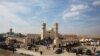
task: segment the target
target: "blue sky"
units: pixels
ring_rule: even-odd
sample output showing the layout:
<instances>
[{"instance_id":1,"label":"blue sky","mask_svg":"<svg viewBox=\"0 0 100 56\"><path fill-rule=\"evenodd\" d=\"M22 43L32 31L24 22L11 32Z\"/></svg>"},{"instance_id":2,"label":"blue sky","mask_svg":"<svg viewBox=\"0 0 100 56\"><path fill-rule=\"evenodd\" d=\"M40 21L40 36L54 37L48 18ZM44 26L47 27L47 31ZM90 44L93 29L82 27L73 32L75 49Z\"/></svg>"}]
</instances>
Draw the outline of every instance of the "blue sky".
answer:
<instances>
[{"instance_id":1,"label":"blue sky","mask_svg":"<svg viewBox=\"0 0 100 56\"><path fill-rule=\"evenodd\" d=\"M3 33L8 31L10 29L8 28L13 28L15 32L20 32L25 34L28 33L40 33L41 28L41 24L44 19L47 24L47 30L53 25L55 21L59 23L59 32L63 34L73 34L86 35L90 34L88 35L99 35L100 33L100 0L0 0L0 30L1 34L3 31Z\"/></svg>"}]
</instances>

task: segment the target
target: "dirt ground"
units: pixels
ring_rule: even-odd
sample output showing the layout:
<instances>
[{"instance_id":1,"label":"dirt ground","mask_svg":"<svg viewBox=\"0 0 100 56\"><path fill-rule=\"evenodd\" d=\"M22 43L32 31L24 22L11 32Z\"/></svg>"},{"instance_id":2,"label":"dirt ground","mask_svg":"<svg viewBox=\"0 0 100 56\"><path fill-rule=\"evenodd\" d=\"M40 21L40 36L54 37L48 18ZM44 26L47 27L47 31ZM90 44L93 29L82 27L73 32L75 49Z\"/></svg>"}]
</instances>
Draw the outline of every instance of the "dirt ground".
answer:
<instances>
[{"instance_id":1,"label":"dirt ground","mask_svg":"<svg viewBox=\"0 0 100 56\"><path fill-rule=\"evenodd\" d=\"M1 49L0 50L0 56L23 56L18 54L17 54L7 50Z\"/></svg>"},{"instance_id":2,"label":"dirt ground","mask_svg":"<svg viewBox=\"0 0 100 56\"><path fill-rule=\"evenodd\" d=\"M43 55L41 56L76 56L76 54L74 53L68 53L65 49L64 52L61 54L55 54L54 50L55 52L55 50L52 49L54 48L46 49L48 48L44 46L40 46L39 49L38 54L39 52L39 51L43 51ZM0 56L25 56L27 55L23 55L17 54L7 50L0 49ZM83 46L81 47L85 47L91 50L92 50L92 47L94 46ZM97 45L96 50L100 50L100 46L98 46ZM87 55L83 55L81 56L85 56Z\"/></svg>"}]
</instances>

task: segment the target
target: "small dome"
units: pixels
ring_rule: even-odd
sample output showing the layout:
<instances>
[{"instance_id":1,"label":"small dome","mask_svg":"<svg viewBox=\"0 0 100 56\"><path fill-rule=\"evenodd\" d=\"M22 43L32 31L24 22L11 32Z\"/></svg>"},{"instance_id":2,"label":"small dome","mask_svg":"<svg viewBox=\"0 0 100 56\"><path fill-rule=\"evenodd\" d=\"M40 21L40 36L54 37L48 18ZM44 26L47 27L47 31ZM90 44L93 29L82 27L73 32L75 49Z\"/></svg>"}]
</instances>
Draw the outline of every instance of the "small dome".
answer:
<instances>
[{"instance_id":1,"label":"small dome","mask_svg":"<svg viewBox=\"0 0 100 56\"><path fill-rule=\"evenodd\" d=\"M52 30L52 28L47 29L50 30Z\"/></svg>"}]
</instances>

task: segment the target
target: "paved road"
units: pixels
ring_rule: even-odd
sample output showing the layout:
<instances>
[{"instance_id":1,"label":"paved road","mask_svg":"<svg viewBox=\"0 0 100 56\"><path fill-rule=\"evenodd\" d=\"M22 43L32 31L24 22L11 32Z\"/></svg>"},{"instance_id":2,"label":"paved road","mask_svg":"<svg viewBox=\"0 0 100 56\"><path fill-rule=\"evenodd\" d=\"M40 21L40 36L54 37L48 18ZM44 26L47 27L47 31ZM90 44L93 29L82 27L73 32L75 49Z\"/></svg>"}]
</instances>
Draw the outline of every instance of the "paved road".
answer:
<instances>
[{"instance_id":1,"label":"paved road","mask_svg":"<svg viewBox=\"0 0 100 56\"><path fill-rule=\"evenodd\" d=\"M36 56L42 56L40 54L30 50L22 49L16 49L18 50L15 52L20 53L31 55Z\"/></svg>"},{"instance_id":2,"label":"paved road","mask_svg":"<svg viewBox=\"0 0 100 56\"><path fill-rule=\"evenodd\" d=\"M36 56L41 56L39 53L38 52L30 51L32 50L21 49L16 49L18 50L15 52L20 53L31 55ZM62 54L53 54L49 55L51 54L47 55L48 54L41 55L43 56L77 56L75 54L69 53L64 53ZM47 52L46 51L46 53L47 53ZM50 53L50 52L49 51L49 53Z\"/></svg>"}]
</instances>

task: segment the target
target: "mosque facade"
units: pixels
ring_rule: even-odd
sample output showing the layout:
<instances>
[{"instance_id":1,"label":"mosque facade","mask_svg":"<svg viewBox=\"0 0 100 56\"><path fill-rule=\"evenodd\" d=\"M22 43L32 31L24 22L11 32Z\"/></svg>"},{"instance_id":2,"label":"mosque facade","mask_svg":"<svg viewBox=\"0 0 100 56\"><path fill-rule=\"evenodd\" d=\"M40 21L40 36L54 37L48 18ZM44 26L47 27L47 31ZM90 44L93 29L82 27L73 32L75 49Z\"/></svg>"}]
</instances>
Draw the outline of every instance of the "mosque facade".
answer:
<instances>
[{"instance_id":1,"label":"mosque facade","mask_svg":"<svg viewBox=\"0 0 100 56\"><path fill-rule=\"evenodd\" d=\"M58 34L58 23L56 22L56 23L54 23L54 25L49 30L46 29L46 23L43 22L41 27L41 34L27 34L27 36L21 37L20 35L16 36L16 34L15 35L12 28L10 28L9 32L6 34L7 36L6 36L7 37L5 42L8 44L13 42L13 43L16 42L16 44L20 44L24 46L32 42L34 39L36 40L36 39L40 39L43 40L44 39L50 38L54 40L54 43L56 44L57 42L56 41L58 39L59 36L58 36L59 34ZM24 45L23 44L24 44Z\"/></svg>"},{"instance_id":2,"label":"mosque facade","mask_svg":"<svg viewBox=\"0 0 100 56\"><path fill-rule=\"evenodd\" d=\"M30 42L31 44L33 40L40 40L38 39L42 40L44 39L51 38L53 40L53 44L56 45L63 44L61 45L71 44L80 43L81 38L82 39L86 39L84 38L79 37L76 35L63 35L59 33L58 29L59 27L57 26L59 26L57 22L55 22L53 26L48 30L46 28L46 24L44 21L41 26L41 34L28 34L25 36L23 36L23 34L14 33L12 27L6 35L5 33L6 39L6 41L5 41L7 44L12 43L20 45L22 45L22 47L24 47L28 45ZM90 38L85 38L88 39L93 39L89 37Z\"/></svg>"}]
</instances>

